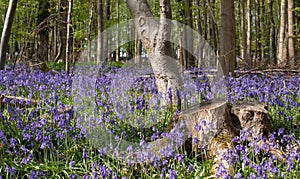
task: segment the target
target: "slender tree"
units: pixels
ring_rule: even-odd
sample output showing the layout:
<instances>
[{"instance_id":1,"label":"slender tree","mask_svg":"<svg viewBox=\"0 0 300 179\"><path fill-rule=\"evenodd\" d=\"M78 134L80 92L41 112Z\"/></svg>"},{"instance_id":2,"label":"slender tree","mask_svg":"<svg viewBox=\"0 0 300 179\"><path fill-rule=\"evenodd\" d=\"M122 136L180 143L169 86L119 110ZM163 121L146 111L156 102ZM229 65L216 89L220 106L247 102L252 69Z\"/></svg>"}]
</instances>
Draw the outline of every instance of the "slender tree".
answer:
<instances>
[{"instance_id":1,"label":"slender tree","mask_svg":"<svg viewBox=\"0 0 300 179\"><path fill-rule=\"evenodd\" d=\"M111 34L108 30L107 34L106 39L105 43L106 41L106 49L105 47L106 51L105 53L109 62L110 61L111 61L110 47L111 43ZM105 7L105 15L106 23L109 23L111 14L110 5L111 4L110 0L106 0Z\"/></svg>"},{"instance_id":2,"label":"slender tree","mask_svg":"<svg viewBox=\"0 0 300 179\"><path fill-rule=\"evenodd\" d=\"M70 68L70 58L71 40L72 35L71 34L71 24L72 12L73 4L73 0L68 0L68 8L67 25L67 32L66 36L67 34L66 41L66 53L65 64L65 68L66 72L69 72Z\"/></svg>"},{"instance_id":3,"label":"slender tree","mask_svg":"<svg viewBox=\"0 0 300 179\"><path fill-rule=\"evenodd\" d=\"M101 58L104 56L103 53L103 39L101 35L101 34L103 30L103 9L102 0L98 0L97 5L97 14L98 28L97 45L97 63L100 63Z\"/></svg>"},{"instance_id":4,"label":"slender tree","mask_svg":"<svg viewBox=\"0 0 300 179\"><path fill-rule=\"evenodd\" d=\"M244 60L246 57L246 51L247 47L246 40L246 34L245 17L245 1L243 0L241 0L240 5L240 13L241 29L241 34L242 36L240 45L241 55L242 60Z\"/></svg>"},{"instance_id":5,"label":"slender tree","mask_svg":"<svg viewBox=\"0 0 300 179\"><path fill-rule=\"evenodd\" d=\"M38 30L39 40L37 52L37 57L39 61L48 61L48 54L49 36L49 29L47 25L49 23L44 23L48 18L50 16L50 12L49 11L50 5L48 0L39 0L38 2L39 4L38 8L39 6L37 17L37 23L38 27L41 23L42 24Z\"/></svg>"},{"instance_id":6,"label":"slender tree","mask_svg":"<svg viewBox=\"0 0 300 179\"><path fill-rule=\"evenodd\" d=\"M294 0L288 0L288 59L291 66L294 66L295 64L295 51L294 28L294 22L295 24L294 17Z\"/></svg>"},{"instance_id":7,"label":"slender tree","mask_svg":"<svg viewBox=\"0 0 300 179\"><path fill-rule=\"evenodd\" d=\"M247 0L247 35L246 48L247 46L246 53L246 57L247 65L251 67L252 67L252 58L251 51L252 43L251 45L252 37L252 26L251 19L252 21L251 7L252 9L251 4L251 0Z\"/></svg>"},{"instance_id":8,"label":"slender tree","mask_svg":"<svg viewBox=\"0 0 300 179\"><path fill-rule=\"evenodd\" d=\"M87 54L88 52L87 58L88 62L92 61L91 58L91 49L92 33L92 23L93 19L94 7L94 1L92 0L90 0L89 18L88 37L88 50Z\"/></svg>"},{"instance_id":9,"label":"slender tree","mask_svg":"<svg viewBox=\"0 0 300 179\"><path fill-rule=\"evenodd\" d=\"M116 0L116 21L117 25L116 26L117 30L116 35L116 59L117 63L120 59L119 60L120 54L119 39L119 28L118 30L119 26L118 27L119 19L119 0Z\"/></svg>"},{"instance_id":10,"label":"slender tree","mask_svg":"<svg viewBox=\"0 0 300 179\"><path fill-rule=\"evenodd\" d=\"M286 0L281 0L280 13L280 25L278 41L278 51L277 58L278 66L282 67L286 65L287 65L287 61L286 46L286 14L285 16L286 8Z\"/></svg>"},{"instance_id":11,"label":"slender tree","mask_svg":"<svg viewBox=\"0 0 300 179\"><path fill-rule=\"evenodd\" d=\"M184 31L184 39L185 47L190 51L189 53L186 49L184 54L186 62L186 67L194 67L195 65L195 60L190 52L193 52L193 33L190 33L190 31L186 29ZM185 27L193 28L193 20L192 9L192 5L190 0L184 0L185 7L186 7L184 11L185 18L185 22L186 26Z\"/></svg>"},{"instance_id":12,"label":"slender tree","mask_svg":"<svg viewBox=\"0 0 300 179\"><path fill-rule=\"evenodd\" d=\"M8 49L8 44L12 27L13 22L16 9L18 0L10 0L9 2L9 6L7 11L5 20L3 29L1 38L0 51L0 70L3 69L4 69L6 60L6 53Z\"/></svg>"},{"instance_id":13,"label":"slender tree","mask_svg":"<svg viewBox=\"0 0 300 179\"><path fill-rule=\"evenodd\" d=\"M221 0L221 5L220 12L221 10L220 29L220 47L219 66L220 64L224 75L229 75L230 72L234 77L234 71L236 67L236 62L235 41L235 28L234 7L234 0Z\"/></svg>"},{"instance_id":14,"label":"slender tree","mask_svg":"<svg viewBox=\"0 0 300 179\"><path fill-rule=\"evenodd\" d=\"M67 35L67 26L68 10L67 6L68 4L68 0L59 0L58 8L59 16L58 21L59 23L57 27L58 33L58 40L59 42L57 55L55 59L55 61L64 61L66 58L66 45L67 39L66 41Z\"/></svg>"},{"instance_id":15,"label":"slender tree","mask_svg":"<svg viewBox=\"0 0 300 179\"><path fill-rule=\"evenodd\" d=\"M207 0L207 6L209 11L209 15L211 20L210 26L211 30L210 29L212 40L212 46L214 49L216 53L218 49L219 49L217 39L218 33L217 24L214 14L212 5L213 6L215 6L216 2L215 0L212 0L210 3L209 0Z\"/></svg>"},{"instance_id":16,"label":"slender tree","mask_svg":"<svg viewBox=\"0 0 300 179\"><path fill-rule=\"evenodd\" d=\"M269 17L270 19L270 31L269 40L270 38L269 45L269 52L270 60L275 64L277 63L277 59L276 56L277 52L276 45L276 29L274 17L273 10L273 5L274 1L272 0L268 0Z\"/></svg>"},{"instance_id":17,"label":"slender tree","mask_svg":"<svg viewBox=\"0 0 300 179\"><path fill-rule=\"evenodd\" d=\"M260 53L262 48L261 39L262 41L261 33L261 29L260 24L261 26L260 7L260 0L255 0L255 37L255 62L254 66L260 65L261 59L261 53Z\"/></svg>"},{"instance_id":18,"label":"slender tree","mask_svg":"<svg viewBox=\"0 0 300 179\"><path fill-rule=\"evenodd\" d=\"M196 19L197 23L197 28L198 32L202 37L202 30L201 19L200 4L200 0L196 0L197 11L197 15Z\"/></svg>"}]
</instances>

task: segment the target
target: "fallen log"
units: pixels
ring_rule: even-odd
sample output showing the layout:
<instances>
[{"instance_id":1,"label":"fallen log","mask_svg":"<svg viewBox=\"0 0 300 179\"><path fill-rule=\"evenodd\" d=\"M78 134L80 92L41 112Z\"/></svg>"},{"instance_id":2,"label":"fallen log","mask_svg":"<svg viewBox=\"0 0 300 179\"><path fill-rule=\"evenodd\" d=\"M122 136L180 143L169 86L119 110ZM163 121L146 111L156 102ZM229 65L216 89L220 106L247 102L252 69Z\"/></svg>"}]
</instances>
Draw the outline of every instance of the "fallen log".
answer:
<instances>
[{"instance_id":1,"label":"fallen log","mask_svg":"<svg viewBox=\"0 0 300 179\"><path fill-rule=\"evenodd\" d=\"M0 107L3 108L5 104L6 105L8 104L13 105L17 107L23 108L28 107L35 107L44 103L43 101L39 101L39 100L32 99L16 96L1 95L0 98ZM71 110L72 110L73 107L70 105L65 105L63 108L59 108L57 109L59 114L65 113Z\"/></svg>"},{"instance_id":2,"label":"fallen log","mask_svg":"<svg viewBox=\"0 0 300 179\"><path fill-rule=\"evenodd\" d=\"M36 100L22 97L15 96L11 96L1 95L0 98L0 105L1 107L6 104L13 104L19 107L27 107L36 106L38 104L38 100L37 102Z\"/></svg>"}]
</instances>

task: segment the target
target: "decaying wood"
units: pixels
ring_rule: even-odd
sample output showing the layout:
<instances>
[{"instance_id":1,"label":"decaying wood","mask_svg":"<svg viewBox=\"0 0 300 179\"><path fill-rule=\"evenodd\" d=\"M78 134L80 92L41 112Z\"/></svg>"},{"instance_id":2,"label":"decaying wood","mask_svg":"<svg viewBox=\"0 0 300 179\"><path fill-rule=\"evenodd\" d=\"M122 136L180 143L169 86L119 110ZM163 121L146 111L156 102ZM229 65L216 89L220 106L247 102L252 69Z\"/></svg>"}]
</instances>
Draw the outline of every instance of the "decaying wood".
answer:
<instances>
[{"instance_id":1,"label":"decaying wood","mask_svg":"<svg viewBox=\"0 0 300 179\"><path fill-rule=\"evenodd\" d=\"M197 138L199 142L196 144L192 144L194 150L202 149L203 145L207 145L208 150L210 151L209 154L210 156L214 157L214 163L212 167L211 174L214 175L219 164L221 162L227 172L232 174L234 172L234 168L227 161L222 159L222 155L229 149L234 149L234 146L232 140L234 136L238 135L239 131L234 125L235 124L231 117L229 108L225 101L221 100L211 100L200 104L190 109L183 112L180 117L180 120L184 120L188 130L192 133L192 138ZM200 130L195 128L196 124L202 128ZM205 120L207 124L203 124L203 120ZM213 124L213 126L210 125Z\"/></svg>"},{"instance_id":2,"label":"decaying wood","mask_svg":"<svg viewBox=\"0 0 300 179\"><path fill-rule=\"evenodd\" d=\"M235 124L231 117L229 108L226 102L221 100L212 100L202 103L180 113L180 114L176 121L172 121L169 125L168 131L170 134L175 133L179 133L182 135L182 139L185 140L189 137L199 140L197 143L185 142L184 145L191 145L193 147L185 146L194 150L198 150L207 145L210 152L210 156L214 157L214 161L213 169L211 173L214 174L220 161L222 164L229 173L233 173L233 166L230 166L226 160L222 160L222 154L228 149L234 149L234 145L232 139L234 136L239 134L239 130L233 125ZM171 134L170 137L159 139L151 143L151 151L159 156L160 155L159 150L167 147L168 144L174 147L178 146ZM191 132L191 136L189 135Z\"/></svg>"},{"instance_id":3,"label":"decaying wood","mask_svg":"<svg viewBox=\"0 0 300 179\"><path fill-rule=\"evenodd\" d=\"M35 99L30 99L22 97L14 96L7 96L1 95L0 98L0 105L3 106L5 104L14 104L20 107L29 107L34 106L38 104L38 101L34 100Z\"/></svg>"},{"instance_id":4,"label":"decaying wood","mask_svg":"<svg viewBox=\"0 0 300 179\"><path fill-rule=\"evenodd\" d=\"M37 107L35 106L45 103L42 101L40 101L32 99L16 96L13 96L1 95L0 98L0 106L2 107L7 104L13 105L17 106L21 108L28 107ZM71 110L72 110L73 107L70 105L66 105L62 108L59 108L57 109L59 114L65 113ZM4 100L5 99L7 100Z\"/></svg>"},{"instance_id":5,"label":"decaying wood","mask_svg":"<svg viewBox=\"0 0 300 179\"><path fill-rule=\"evenodd\" d=\"M177 123L184 120L185 125L185 129L180 131L185 135L192 134L192 138L198 138L198 144L191 144L191 142L187 145L192 145L192 150L202 150L203 145L207 145L208 152L210 157L213 157L214 163L211 170L211 174L215 175L220 163L224 167L228 174L234 174L234 167L230 165L227 161L223 159L223 154L227 152L228 149L234 150L235 145L232 141L233 137L239 135L241 130L247 131L251 131L252 135L247 138L248 141L252 141L261 135L267 138L271 132L271 128L270 117L267 108L263 104L246 102L239 103L232 106L229 106L225 101L219 100L212 100L202 103L180 113ZM154 150L158 151L163 146L165 146L172 140L163 138L153 142ZM281 150L270 147L269 152L274 155L280 160L283 160L282 156L285 153ZM257 143L261 151L265 150L263 147L263 141ZM213 124L214 129L208 128L209 124ZM206 120L206 125L203 125L203 120ZM196 129L197 124L201 128ZM177 126L172 123L171 126ZM266 141L264 142L268 145Z\"/></svg>"},{"instance_id":6,"label":"decaying wood","mask_svg":"<svg viewBox=\"0 0 300 179\"><path fill-rule=\"evenodd\" d=\"M192 133L192 138L197 138L199 142L193 145L193 149L200 148L206 144L208 144L218 131L224 132L223 130L229 130L225 132L229 134L234 136L238 134L238 130L236 130L234 126L230 116L229 109L225 101L219 100L210 100L195 106L187 110L183 111L180 115L180 120L185 121L188 131ZM195 126L200 126L198 127L202 128L197 130Z\"/></svg>"},{"instance_id":7,"label":"decaying wood","mask_svg":"<svg viewBox=\"0 0 300 179\"><path fill-rule=\"evenodd\" d=\"M263 137L268 137L270 134L271 130L271 126L270 117L266 106L262 104L247 102L243 102L239 104L234 104L231 109L231 115L233 118L237 118L238 126L239 124L240 129L247 130L251 131L252 137L252 139L248 139L252 141L254 137L255 138L259 137L259 135L263 135Z\"/></svg>"},{"instance_id":8,"label":"decaying wood","mask_svg":"<svg viewBox=\"0 0 300 179\"><path fill-rule=\"evenodd\" d=\"M249 131L251 134L247 139L249 142L254 140L258 138L262 135L262 137L267 138L270 136L272 130L271 129L271 120L266 106L262 104L256 103L247 102L243 102L243 103L233 105L231 109L231 116L238 119L239 124L241 129L245 131ZM285 154L285 152L281 150L274 148L273 147L269 145L268 141L264 141L266 142L260 140L257 144L261 151L266 150L263 148L263 144L265 144L270 147L269 152L274 155L278 159L283 162L283 154Z\"/></svg>"}]
</instances>

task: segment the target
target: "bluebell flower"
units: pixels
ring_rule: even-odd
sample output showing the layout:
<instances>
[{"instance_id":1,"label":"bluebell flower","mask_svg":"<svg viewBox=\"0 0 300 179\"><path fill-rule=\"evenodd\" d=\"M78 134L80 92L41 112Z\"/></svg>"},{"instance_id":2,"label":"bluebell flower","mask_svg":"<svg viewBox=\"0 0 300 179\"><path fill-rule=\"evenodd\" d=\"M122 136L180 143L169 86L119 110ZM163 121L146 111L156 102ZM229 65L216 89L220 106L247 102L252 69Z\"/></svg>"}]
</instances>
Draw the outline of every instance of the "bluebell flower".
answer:
<instances>
[{"instance_id":1,"label":"bluebell flower","mask_svg":"<svg viewBox=\"0 0 300 179\"><path fill-rule=\"evenodd\" d=\"M171 169L169 171L169 179L176 179L176 171Z\"/></svg>"},{"instance_id":2,"label":"bluebell flower","mask_svg":"<svg viewBox=\"0 0 300 179\"><path fill-rule=\"evenodd\" d=\"M83 147L82 158L85 159L89 157L87 150L84 148Z\"/></svg>"},{"instance_id":3,"label":"bluebell flower","mask_svg":"<svg viewBox=\"0 0 300 179\"><path fill-rule=\"evenodd\" d=\"M69 179L76 179L77 178L75 174L70 174L69 177Z\"/></svg>"},{"instance_id":4,"label":"bluebell flower","mask_svg":"<svg viewBox=\"0 0 300 179\"><path fill-rule=\"evenodd\" d=\"M244 179L241 174L241 172L240 174L239 172L235 174L234 178L239 179Z\"/></svg>"},{"instance_id":5,"label":"bluebell flower","mask_svg":"<svg viewBox=\"0 0 300 179\"><path fill-rule=\"evenodd\" d=\"M176 154L176 158L179 162L183 162L184 158L184 154Z\"/></svg>"},{"instance_id":6,"label":"bluebell flower","mask_svg":"<svg viewBox=\"0 0 300 179\"><path fill-rule=\"evenodd\" d=\"M195 168L191 165L189 165L187 169L188 174L189 173L195 170Z\"/></svg>"},{"instance_id":7,"label":"bluebell flower","mask_svg":"<svg viewBox=\"0 0 300 179\"><path fill-rule=\"evenodd\" d=\"M192 140L192 144L198 144L199 142L198 138L197 137L193 137Z\"/></svg>"},{"instance_id":8,"label":"bluebell flower","mask_svg":"<svg viewBox=\"0 0 300 179\"><path fill-rule=\"evenodd\" d=\"M7 165L5 167L5 172L6 172L13 176L14 175L16 171L15 172L15 167L11 166L11 167Z\"/></svg>"},{"instance_id":9,"label":"bluebell flower","mask_svg":"<svg viewBox=\"0 0 300 179\"><path fill-rule=\"evenodd\" d=\"M15 138L11 138L10 141L10 143L9 147L15 147L17 144L17 140Z\"/></svg>"},{"instance_id":10,"label":"bluebell flower","mask_svg":"<svg viewBox=\"0 0 300 179\"><path fill-rule=\"evenodd\" d=\"M197 124L195 126L196 131L199 132L201 130L201 126Z\"/></svg>"},{"instance_id":11,"label":"bluebell flower","mask_svg":"<svg viewBox=\"0 0 300 179\"><path fill-rule=\"evenodd\" d=\"M227 175L227 172L225 168L222 164L223 163L219 163L217 169L216 173L216 177L219 177Z\"/></svg>"}]
</instances>

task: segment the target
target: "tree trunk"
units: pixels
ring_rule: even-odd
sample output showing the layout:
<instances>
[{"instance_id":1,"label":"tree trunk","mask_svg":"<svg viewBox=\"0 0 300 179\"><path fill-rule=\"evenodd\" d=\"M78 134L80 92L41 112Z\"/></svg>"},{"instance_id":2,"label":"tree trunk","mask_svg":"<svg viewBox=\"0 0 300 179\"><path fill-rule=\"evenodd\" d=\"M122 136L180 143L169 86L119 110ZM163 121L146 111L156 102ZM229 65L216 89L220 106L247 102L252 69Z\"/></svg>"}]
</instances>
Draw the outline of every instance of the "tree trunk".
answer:
<instances>
[{"instance_id":1,"label":"tree trunk","mask_svg":"<svg viewBox=\"0 0 300 179\"><path fill-rule=\"evenodd\" d=\"M247 50L246 37L247 37L246 34L245 17L245 1L243 0L241 0L240 5L241 27L241 35L242 35L240 47L241 51L240 54L241 52L241 59L244 61L246 58L246 48Z\"/></svg>"},{"instance_id":2,"label":"tree trunk","mask_svg":"<svg viewBox=\"0 0 300 179\"><path fill-rule=\"evenodd\" d=\"M260 18L260 0L255 0L255 31L256 35L255 42L255 62L254 66L256 67L262 65L260 64L261 60L261 53L260 53L262 48L261 43L262 38L261 35Z\"/></svg>"},{"instance_id":3,"label":"tree trunk","mask_svg":"<svg viewBox=\"0 0 300 179\"><path fill-rule=\"evenodd\" d=\"M66 41L66 53L65 64L65 68L66 72L69 72L70 68L70 55L71 43L70 43L72 38L71 31L71 22L72 14L73 0L69 0L68 10L67 21L67 32L66 36L67 34Z\"/></svg>"},{"instance_id":4,"label":"tree trunk","mask_svg":"<svg viewBox=\"0 0 300 179\"><path fill-rule=\"evenodd\" d=\"M196 16L197 26L198 33L199 35L198 42L202 42L203 40L203 33L201 21L201 17L200 4L200 0L196 0L197 12L197 18ZM202 67L201 66L201 65L203 58L203 50L204 46L202 44L204 43L199 43L197 47L197 50L198 68ZM205 17L205 15L202 16ZM205 33L205 28L204 31ZM183 73L183 70L182 71Z\"/></svg>"},{"instance_id":5,"label":"tree trunk","mask_svg":"<svg viewBox=\"0 0 300 179\"><path fill-rule=\"evenodd\" d=\"M212 21L211 24L211 29L212 37L213 43L212 41L214 51L217 52L218 48L219 50L217 39L217 26L215 18L213 11L211 7L211 5L212 3L213 7L216 3L215 0L212 0L211 4L209 3L208 4L208 8L210 12L211 20Z\"/></svg>"},{"instance_id":6,"label":"tree trunk","mask_svg":"<svg viewBox=\"0 0 300 179\"><path fill-rule=\"evenodd\" d=\"M261 5L261 18L260 23L261 31L260 29L261 37L261 46L262 46L260 50L261 57L262 63L261 65L265 65L265 49L267 49L267 45L266 44L267 38L266 38L267 36L265 35L267 30L265 29L269 29L270 26L269 25L266 13L266 2L264 1L259 1L261 2L260 7Z\"/></svg>"},{"instance_id":7,"label":"tree trunk","mask_svg":"<svg viewBox=\"0 0 300 179\"><path fill-rule=\"evenodd\" d=\"M116 35L116 59L117 63L120 59L119 60L120 54L119 39L119 28L118 30L119 26L118 27L119 19L119 0L116 0L116 24L117 22L116 26L117 30Z\"/></svg>"},{"instance_id":8,"label":"tree trunk","mask_svg":"<svg viewBox=\"0 0 300 179\"><path fill-rule=\"evenodd\" d=\"M49 35L49 31L48 27L43 27L47 24L45 24L41 26L41 29L38 29L39 33L38 32L39 38L39 42L37 52L37 56L38 60L43 62L48 61L48 53ZM39 7L37 21L37 25L41 24L45 20L50 16L50 14L48 10L50 7L50 5L48 1L44 0L45 1L39 1Z\"/></svg>"},{"instance_id":9,"label":"tree trunk","mask_svg":"<svg viewBox=\"0 0 300 179\"><path fill-rule=\"evenodd\" d=\"M209 23L208 22L208 15L207 10L204 10L203 16L204 26L203 28L204 32L204 39L206 40L210 40L208 38L208 34L207 27ZM203 7L206 7L206 0L204 0L203 5Z\"/></svg>"},{"instance_id":10,"label":"tree trunk","mask_svg":"<svg viewBox=\"0 0 300 179\"><path fill-rule=\"evenodd\" d=\"M6 58L6 53L8 49L8 44L11 31L14 17L17 5L18 0L10 0L9 3L9 5L5 19L5 21L3 29L1 38L0 51L0 70L3 70L5 66Z\"/></svg>"},{"instance_id":11,"label":"tree trunk","mask_svg":"<svg viewBox=\"0 0 300 179\"><path fill-rule=\"evenodd\" d=\"M286 66L287 64L286 47L286 40L285 42L286 36L286 20L285 16L286 8L286 0L281 0L280 13L280 25L278 41L278 51L277 58L278 66L281 67Z\"/></svg>"},{"instance_id":12,"label":"tree trunk","mask_svg":"<svg viewBox=\"0 0 300 179\"><path fill-rule=\"evenodd\" d=\"M107 56L107 60L110 61L111 61L111 53L110 55L111 51L110 49L111 47L111 36L110 32L107 32L106 41L106 46L105 50L106 48L105 55ZM110 0L106 0L105 6L106 22L109 22L110 20L110 12L111 14L110 7Z\"/></svg>"},{"instance_id":13,"label":"tree trunk","mask_svg":"<svg viewBox=\"0 0 300 179\"><path fill-rule=\"evenodd\" d=\"M197 29L200 36L202 36L202 32L201 19L200 4L200 0L196 0L197 12L197 16L196 20L197 22Z\"/></svg>"},{"instance_id":14,"label":"tree trunk","mask_svg":"<svg viewBox=\"0 0 300 179\"><path fill-rule=\"evenodd\" d=\"M93 14L94 8L94 4L93 0L90 0L90 7L89 18L88 37L88 51L87 58L88 62L92 61L91 58L92 54L91 53L91 44L92 38L91 40L92 26Z\"/></svg>"},{"instance_id":15,"label":"tree trunk","mask_svg":"<svg viewBox=\"0 0 300 179\"><path fill-rule=\"evenodd\" d=\"M234 1L232 0L221 0L221 4L220 35L220 47L219 66L220 64L224 75L228 75L231 73L232 76L234 76L234 71L236 67L236 63L235 42L235 28L234 7ZM218 75L218 76L222 75L219 70Z\"/></svg>"},{"instance_id":16,"label":"tree trunk","mask_svg":"<svg viewBox=\"0 0 300 179\"><path fill-rule=\"evenodd\" d=\"M149 57L152 68L156 79L156 83L158 91L162 93L166 93L170 87L174 91L173 95L172 104L179 104L180 100L176 99L175 91L181 89L182 85L182 80L179 73L179 68L175 60L171 59L174 54L173 49L170 42L169 42L171 26L169 19L171 19L171 10L170 1L166 0L160 0L160 20L159 22L152 18L154 17L146 0L136 1L138 0L127 0L127 5L131 13L132 17L137 20L134 21L135 29L140 37L144 47Z\"/></svg>"},{"instance_id":17,"label":"tree trunk","mask_svg":"<svg viewBox=\"0 0 300 179\"><path fill-rule=\"evenodd\" d=\"M103 9L102 0L98 0L97 5L97 16L98 26L97 33L98 31L97 42L97 64L99 64L101 60L103 60L104 55L103 54L103 36L102 38L101 34L103 30Z\"/></svg>"},{"instance_id":18,"label":"tree trunk","mask_svg":"<svg viewBox=\"0 0 300 179\"><path fill-rule=\"evenodd\" d=\"M294 0L288 0L288 60L291 66L294 66L296 64L295 61L295 48L294 31Z\"/></svg>"},{"instance_id":19,"label":"tree trunk","mask_svg":"<svg viewBox=\"0 0 300 179\"><path fill-rule=\"evenodd\" d=\"M195 65L195 60L190 52L193 52L193 33L190 33L190 30L186 29L186 27L193 28L193 18L191 6L191 1L189 0L185 0L184 3L186 7L185 12L184 10L185 19L186 17L185 23L186 25L184 29L184 41L186 49L184 50L184 54L186 62L186 68L194 67Z\"/></svg>"},{"instance_id":20,"label":"tree trunk","mask_svg":"<svg viewBox=\"0 0 300 179\"><path fill-rule=\"evenodd\" d=\"M251 19L252 21L251 8L251 0L247 0L247 41L246 58L245 56L247 63L247 65L250 67L252 67L251 47L252 35L251 30L252 32Z\"/></svg>"},{"instance_id":21,"label":"tree trunk","mask_svg":"<svg viewBox=\"0 0 300 179\"><path fill-rule=\"evenodd\" d=\"M68 14L67 9L67 0L60 0L59 3L58 7L59 11L59 17L58 34L58 38L59 42L58 49L58 53L55 61L64 61L66 58L66 46L67 28L67 18Z\"/></svg>"},{"instance_id":22,"label":"tree trunk","mask_svg":"<svg viewBox=\"0 0 300 179\"><path fill-rule=\"evenodd\" d=\"M276 45L276 31L275 22L273 16L274 16L273 13L273 0L269 0L268 3L269 10L270 26L271 26L270 29L270 37L269 35L270 41L269 46L270 50L269 52L270 56L270 60L275 64L277 64L277 60L276 56L277 52Z\"/></svg>"}]
</instances>

